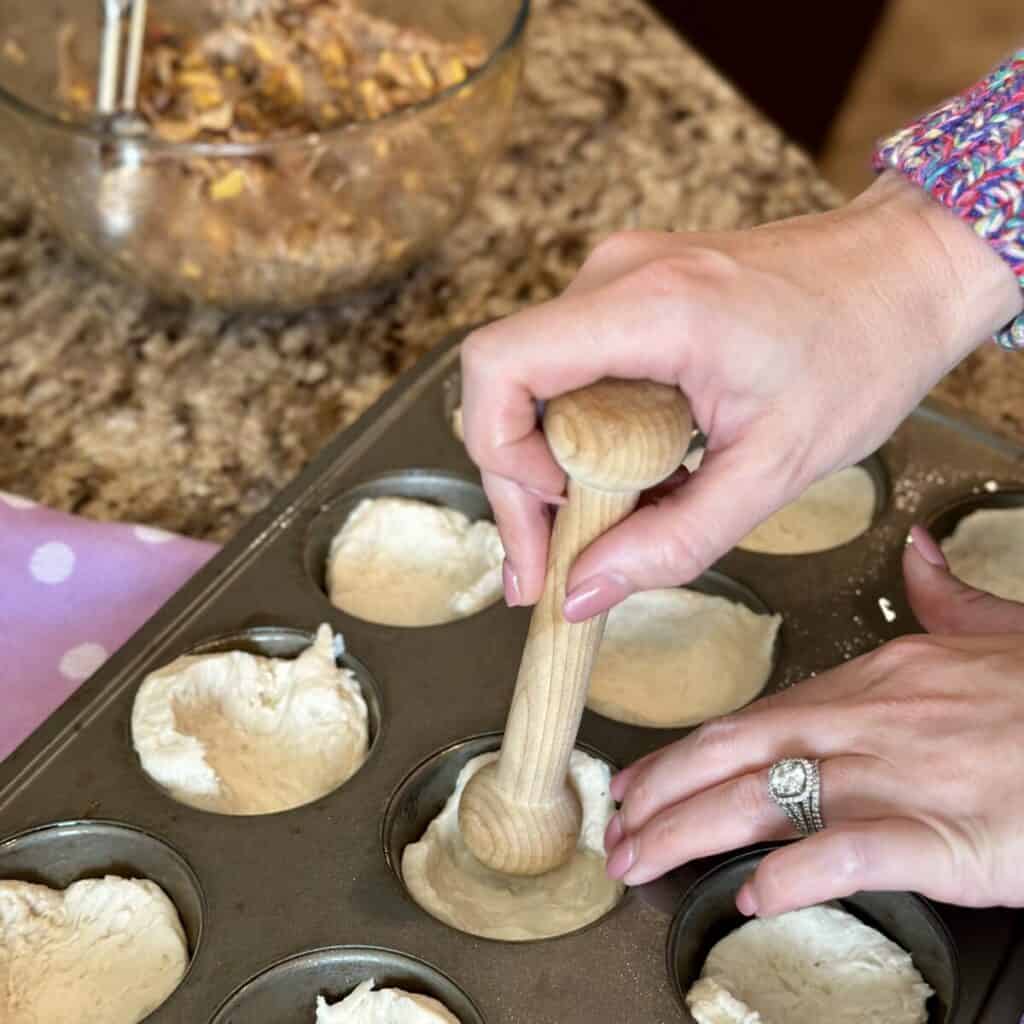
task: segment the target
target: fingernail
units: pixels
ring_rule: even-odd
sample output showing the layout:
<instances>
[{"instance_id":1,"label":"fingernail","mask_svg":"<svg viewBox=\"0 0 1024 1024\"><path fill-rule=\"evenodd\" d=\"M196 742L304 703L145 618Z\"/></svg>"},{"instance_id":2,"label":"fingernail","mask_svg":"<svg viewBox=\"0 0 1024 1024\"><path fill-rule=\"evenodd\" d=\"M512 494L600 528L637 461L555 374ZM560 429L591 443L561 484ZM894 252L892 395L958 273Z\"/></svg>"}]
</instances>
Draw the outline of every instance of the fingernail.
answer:
<instances>
[{"instance_id":1,"label":"fingernail","mask_svg":"<svg viewBox=\"0 0 1024 1024\"><path fill-rule=\"evenodd\" d=\"M620 773L612 778L610 785L610 791L612 796L615 801L621 803L626 787L626 778Z\"/></svg>"},{"instance_id":2,"label":"fingernail","mask_svg":"<svg viewBox=\"0 0 1024 1024\"><path fill-rule=\"evenodd\" d=\"M616 880L622 879L633 865L636 853L633 839L627 839L618 845L615 849L607 863L606 872L609 878Z\"/></svg>"},{"instance_id":3,"label":"fingernail","mask_svg":"<svg viewBox=\"0 0 1024 1024\"><path fill-rule=\"evenodd\" d=\"M579 622L597 615L623 600L632 593L632 588L624 577L611 574L599 574L588 579L579 584L568 593L562 611L569 622Z\"/></svg>"},{"instance_id":4,"label":"fingernail","mask_svg":"<svg viewBox=\"0 0 1024 1024\"><path fill-rule=\"evenodd\" d=\"M567 503L567 497L561 494L557 495L530 487L524 487L525 491L549 505L561 506Z\"/></svg>"},{"instance_id":5,"label":"fingernail","mask_svg":"<svg viewBox=\"0 0 1024 1024\"><path fill-rule=\"evenodd\" d=\"M736 898L736 904L737 908L744 916L751 917L756 915L758 911L756 898L752 888L749 884L744 884L739 891Z\"/></svg>"},{"instance_id":6,"label":"fingernail","mask_svg":"<svg viewBox=\"0 0 1024 1024\"><path fill-rule=\"evenodd\" d=\"M522 606L522 601L518 577L508 560L506 559L503 564L503 582L506 604L510 607Z\"/></svg>"},{"instance_id":7,"label":"fingernail","mask_svg":"<svg viewBox=\"0 0 1024 1024\"><path fill-rule=\"evenodd\" d=\"M948 569L948 564L940 547L928 531L920 525L916 525L911 528L908 538L908 544L913 546L916 551L930 564L940 569Z\"/></svg>"},{"instance_id":8,"label":"fingernail","mask_svg":"<svg viewBox=\"0 0 1024 1024\"><path fill-rule=\"evenodd\" d=\"M624 830L620 814L615 814L610 820L606 829L604 842L606 854L612 852L619 844L624 834Z\"/></svg>"}]
</instances>

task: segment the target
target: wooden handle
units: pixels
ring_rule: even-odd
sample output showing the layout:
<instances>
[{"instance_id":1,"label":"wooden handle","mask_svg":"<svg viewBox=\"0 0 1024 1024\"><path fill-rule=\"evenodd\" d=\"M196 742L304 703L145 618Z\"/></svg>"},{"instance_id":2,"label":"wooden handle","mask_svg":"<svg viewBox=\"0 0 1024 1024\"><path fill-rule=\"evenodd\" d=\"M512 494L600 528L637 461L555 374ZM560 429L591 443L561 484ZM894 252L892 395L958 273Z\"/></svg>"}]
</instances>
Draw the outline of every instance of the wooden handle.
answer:
<instances>
[{"instance_id":1,"label":"wooden handle","mask_svg":"<svg viewBox=\"0 0 1024 1024\"><path fill-rule=\"evenodd\" d=\"M568 766L583 710L593 661L602 636L606 614L575 625L566 621L562 612L569 569L582 550L632 511L641 492L663 480L680 466L690 439L691 421L686 401L676 388L645 382L606 380L550 401L543 424L553 455L568 475L568 500L555 517L543 592L532 616L498 761L477 773L461 795L459 825L467 845L480 861L496 870L515 875L537 875L552 869L572 857L582 820L579 800L567 781Z\"/></svg>"}]
</instances>

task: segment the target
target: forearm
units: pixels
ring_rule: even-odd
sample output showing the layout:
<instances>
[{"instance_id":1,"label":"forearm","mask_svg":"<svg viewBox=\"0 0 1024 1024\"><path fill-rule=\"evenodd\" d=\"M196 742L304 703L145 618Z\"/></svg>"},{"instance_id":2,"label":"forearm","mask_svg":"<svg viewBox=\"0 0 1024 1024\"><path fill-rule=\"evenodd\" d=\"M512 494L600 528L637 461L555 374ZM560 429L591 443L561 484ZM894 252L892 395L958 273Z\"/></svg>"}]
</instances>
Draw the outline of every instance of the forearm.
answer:
<instances>
[{"instance_id":1,"label":"forearm","mask_svg":"<svg viewBox=\"0 0 1024 1024\"><path fill-rule=\"evenodd\" d=\"M928 195L935 205L942 206L1004 262L1020 286L1024 287L1024 68L1024 51L1019 51L990 74L959 95L947 101L880 144L874 158L879 171L893 171ZM1003 347L1024 349L1024 317L997 327L996 339ZM998 292L976 291L977 283L967 280L966 310L973 319L980 309L989 312L988 302L999 303ZM961 245L947 227L956 257L971 263L966 241ZM940 231L943 222L937 218L933 221Z\"/></svg>"},{"instance_id":2,"label":"forearm","mask_svg":"<svg viewBox=\"0 0 1024 1024\"><path fill-rule=\"evenodd\" d=\"M888 171L850 205L851 214L857 218L865 249L879 253L879 266L897 279L879 284L889 295L899 295L900 308L893 313L922 326L921 343L934 346L943 363L941 370L948 370L1024 310L1021 289L1010 266L969 224L944 207L927 192L894 171Z\"/></svg>"}]
</instances>

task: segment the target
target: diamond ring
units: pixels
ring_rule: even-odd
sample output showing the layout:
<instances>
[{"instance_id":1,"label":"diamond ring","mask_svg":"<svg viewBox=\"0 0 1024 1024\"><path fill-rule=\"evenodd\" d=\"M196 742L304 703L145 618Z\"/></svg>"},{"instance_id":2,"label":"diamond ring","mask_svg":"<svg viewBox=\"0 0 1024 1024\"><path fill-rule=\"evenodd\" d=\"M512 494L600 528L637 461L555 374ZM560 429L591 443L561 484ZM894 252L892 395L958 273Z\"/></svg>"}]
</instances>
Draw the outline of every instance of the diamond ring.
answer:
<instances>
[{"instance_id":1,"label":"diamond ring","mask_svg":"<svg viewBox=\"0 0 1024 1024\"><path fill-rule=\"evenodd\" d=\"M797 758L777 761L770 766L768 777L768 792L774 803L784 811L798 832L805 837L823 830L825 826L821 812L821 790L820 761L811 759Z\"/></svg>"}]
</instances>

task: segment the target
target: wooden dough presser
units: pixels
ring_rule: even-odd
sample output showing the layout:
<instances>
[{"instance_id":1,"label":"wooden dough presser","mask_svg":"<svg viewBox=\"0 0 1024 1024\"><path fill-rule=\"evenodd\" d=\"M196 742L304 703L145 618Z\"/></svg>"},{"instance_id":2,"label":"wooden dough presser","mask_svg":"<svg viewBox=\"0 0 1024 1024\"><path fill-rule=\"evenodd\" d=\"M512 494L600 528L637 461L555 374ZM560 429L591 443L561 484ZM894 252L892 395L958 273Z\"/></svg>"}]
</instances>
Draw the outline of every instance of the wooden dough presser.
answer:
<instances>
[{"instance_id":1,"label":"wooden dough presser","mask_svg":"<svg viewBox=\"0 0 1024 1024\"><path fill-rule=\"evenodd\" d=\"M480 861L493 869L515 875L538 875L567 862L575 849L581 822L580 804L566 777L582 714L592 665L603 632L606 614L575 625L564 620L562 610L569 570L580 551L634 510L641 492L663 481L681 465L691 436L691 419L686 401L677 388L649 382L606 380L549 401L544 416L544 430L552 453L568 477L568 501L556 512L543 594L533 612L498 760L475 774L460 797L459 826L469 848Z\"/></svg>"}]
</instances>

